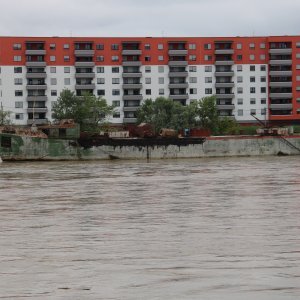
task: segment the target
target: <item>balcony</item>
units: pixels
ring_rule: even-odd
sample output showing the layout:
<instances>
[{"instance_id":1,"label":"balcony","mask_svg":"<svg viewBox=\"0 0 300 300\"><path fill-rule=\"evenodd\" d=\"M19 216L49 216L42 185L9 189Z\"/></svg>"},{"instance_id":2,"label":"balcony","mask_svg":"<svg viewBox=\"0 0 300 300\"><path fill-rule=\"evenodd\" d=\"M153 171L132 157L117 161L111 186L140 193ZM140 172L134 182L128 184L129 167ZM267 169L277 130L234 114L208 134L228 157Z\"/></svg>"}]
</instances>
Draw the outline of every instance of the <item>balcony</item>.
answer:
<instances>
[{"instance_id":1,"label":"balcony","mask_svg":"<svg viewBox=\"0 0 300 300\"><path fill-rule=\"evenodd\" d=\"M140 72L136 72L138 73L122 73L122 77L125 78L140 78L142 77L142 73Z\"/></svg>"},{"instance_id":2,"label":"balcony","mask_svg":"<svg viewBox=\"0 0 300 300\"><path fill-rule=\"evenodd\" d=\"M26 73L26 78L29 79L45 79L47 76L46 72L40 72L38 73Z\"/></svg>"},{"instance_id":3,"label":"balcony","mask_svg":"<svg viewBox=\"0 0 300 300\"><path fill-rule=\"evenodd\" d=\"M46 50L25 50L25 55L46 55Z\"/></svg>"},{"instance_id":4,"label":"balcony","mask_svg":"<svg viewBox=\"0 0 300 300\"><path fill-rule=\"evenodd\" d=\"M141 66L142 64L142 62L140 61L123 61L122 64L123 67L132 66Z\"/></svg>"},{"instance_id":5,"label":"balcony","mask_svg":"<svg viewBox=\"0 0 300 300\"><path fill-rule=\"evenodd\" d=\"M142 53L142 51L137 49L135 50L122 50L122 55L141 55Z\"/></svg>"},{"instance_id":6,"label":"balcony","mask_svg":"<svg viewBox=\"0 0 300 300\"><path fill-rule=\"evenodd\" d=\"M128 123L126 124L131 123L136 123L137 122L137 118L128 118L124 117L123 119L123 123Z\"/></svg>"},{"instance_id":7,"label":"balcony","mask_svg":"<svg viewBox=\"0 0 300 300\"><path fill-rule=\"evenodd\" d=\"M188 54L188 50L169 50L168 52L169 56L186 56Z\"/></svg>"},{"instance_id":8,"label":"balcony","mask_svg":"<svg viewBox=\"0 0 300 300\"><path fill-rule=\"evenodd\" d=\"M234 104L219 104L218 106L217 104L217 109L220 110L232 110L236 107L235 106Z\"/></svg>"},{"instance_id":9,"label":"balcony","mask_svg":"<svg viewBox=\"0 0 300 300\"><path fill-rule=\"evenodd\" d=\"M90 61L88 62L75 62L75 67L93 67L95 66L95 62Z\"/></svg>"},{"instance_id":10,"label":"balcony","mask_svg":"<svg viewBox=\"0 0 300 300\"><path fill-rule=\"evenodd\" d=\"M143 98L144 97L140 94L138 95L123 95L122 99L125 100L142 100Z\"/></svg>"},{"instance_id":11,"label":"balcony","mask_svg":"<svg viewBox=\"0 0 300 300\"><path fill-rule=\"evenodd\" d=\"M187 66L188 64L188 62L186 61L169 61L168 64L170 67L175 67L179 66L177 67Z\"/></svg>"},{"instance_id":12,"label":"balcony","mask_svg":"<svg viewBox=\"0 0 300 300\"><path fill-rule=\"evenodd\" d=\"M269 86L272 87L292 87L292 83L291 81L289 82L269 82Z\"/></svg>"},{"instance_id":13,"label":"balcony","mask_svg":"<svg viewBox=\"0 0 300 300\"><path fill-rule=\"evenodd\" d=\"M76 84L75 87L76 90L91 90L95 89L95 84L91 83L93 84Z\"/></svg>"},{"instance_id":14,"label":"balcony","mask_svg":"<svg viewBox=\"0 0 300 300\"><path fill-rule=\"evenodd\" d=\"M234 61L232 60L216 60L215 63L215 65L233 65L234 63Z\"/></svg>"},{"instance_id":15,"label":"balcony","mask_svg":"<svg viewBox=\"0 0 300 300\"><path fill-rule=\"evenodd\" d=\"M230 88L234 87L234 82L216 82L215 85L216 88Z\"/></svg>"},{"instance_id":16,"label":"balcony","mask_svg":"<svg viewBox=\"0 0 300 300\"><path fill-rule=\"evenodd\" d=\"M276 49L269 49L269 54L278 54L285 55L292 54L292 49L290 48L280 48Z\"/></svg>"},{"instance_id":17,"label":"balcony","mask_svg":"<svg viewBox=\"0 0 300 300\"><path fill-rule=\"evenodd\" d=\"M223 72L216 71L215 74L216 77L226 77L226 76L230 77L234 76L234 72L233 71L229 71Z\"/></svg>"},{"instance_id":18,"label":"balcony","mask_svg":"<svg viewBox=\"0 0 300 300\"><path fill-rule=\"evenodd\" d=\"M187 83L171 83L167 86L171 89L173 89L180 88L178 89L184 88L188 88L189 84Z\"/></svg>"},{"instance_id":19,"label":"balcony","mask_svg":"<svg viewBox=\"0 0 300 300\"><path fill-rule=\"evenodd\" d=\"M271 65L292 65L292 60L270 60L269 63Z\"/></svg>"},{"instance_id":20,"label":"balcony","mask_svg":"<svg viewBox=\"0 0 300 300\"><path fill-rule=\"evenodd\" d=\"M27 112L30 113L45 113L49 110L48 109L47 107L42 108L36 107L34 108L27 108Z\"/></svg>"},{"instance_id":21,"label":"balcony","mask_svg":"<svg viewBox=\"0 0 300 300\"><path fill-rule=\"evenodd\" d=\"M127 83L129 84L123 84L122 87L124 89L140 89L142 88L142 84L140 83L135 83L137 84L131 83Z\"/></svg>"},{"instance_id":22,"label":"balcony","mask_svg":"<svg viewBox=\"0 0 300 300\"><path fill-rule=\"evenodd\" d=\"M26 89L29 90L45 90L47 89L47 85L45 84L41 85L35 84L37 85L26 85Z\"/></svg>"},{"instance_id":23,"label":"balcony","mask_svg":"<svg viewBox=\"0 0 300 300\"><path fill-rule=\"evenodd\" d=\"M291 93L270 93L269 96L272 99L292 99L293 94Z\"/></svg>"},{"instance_id":24,"label":"balcony","mask_svg":"<svg viewBox=\"0 0 300 300\"><path fill-rule=\"evenodd\" d=\"M234 49L216 49L215 52L215 54L227 55L234 54Z\"/></svg>"},{"instance_id":25,"label":"balcony","mask_svg":"<svg viewBox=\"0 0 300 300\"><path fill-rule=\"evenodd\" d=\"M292 76L292 71L270 71L269 74L271 76Z\"/></svg>"},{"instance_id":26,"label":"balcony","mask_svg":"<svg viewBox=\"0 0 300 300\"><path fill-rule=\"evenodd\" d=\"M95 73L93 72L89 72L91 73L75 73L75 78L79 78L77 79L84 78L95 78Z\"/></svg>"},{"instance_id":27,"label":"balcony","mask_svg":"<svg viewBox=\"0 0 300 300\"><path fill-rule=\"evenodd\" d=\"M189 95L188 97L188 94L170 94L169 97L170 99L175 100L181 100L186 99L184 100L188 99Z\"/></svg>"},{"instance_id":28,"label":"balcony","mask_svg":"<svg viewBox=\"0 0 300 300\"><path fill-rule=\"evenodd\" d=\"M230 99L234 98L234 94L233 93L229 93L225 94L226 93L222 94L217 94L215 95L217 99Z\"/></svg>"},{"instance_id":29,"label":"balcony","mask_svg":"<svg viewBox=\"0 0 300 300\"><path fill-rule=\"evenodd\" d=\"M29 61L25 63L26 67L46 67L46 62L42 61Z\"/></svg>"},{"instance_id":30,"label":"balcony","mask_svg":"<svg viewBox=\"0 0 300 300\"><path fill-rule=\"evenodd\" d=\"M175 77L188 77L188 72L184 71L185 72L169 72L169 74L168 74L170 78Z\"/></svg>"},{"instance_id":31,"label":"balcony","mask_svg":"<svg viewBox=\"0 0 300 300\"><path fill-rule=\"evenodd\" d=\"M47 101L48 99L48 97L44 95L45 96L27 96L26 100L29 102L32 101L32 102L39 101Z\"/></svg>"},{"instance_id":32,"label":"balcony","mask_svg":"<svg viewBox=\"0 0 300 300\"><path fill-rule=\"evenodd\" d=\"M80 57L89 57L94 56L95 52L94 50L75 50L74 53L75 56Z\"/></svg>"},{"instance_id":33,"label":"balcony","mask_svg":"<svg viewBox=\"0 0 300 300\"><path fill-rule=\"evenodd\" d=\"M128 107L123 107L123 111L126 112L133 112L137 111L140 107L141 106L126 106Z\"/></svg>"},{"instance_id":34,"label":"balcony","mask_svg":"<svg viewBox=\"0 0 300 300\"><path fill-rule=\"evenodd\" d=\"M291 110L293 107L292 103L288 103L284 104L270 104L270 106L269 106L271 110Z\"/></svg>"}]
</instances>

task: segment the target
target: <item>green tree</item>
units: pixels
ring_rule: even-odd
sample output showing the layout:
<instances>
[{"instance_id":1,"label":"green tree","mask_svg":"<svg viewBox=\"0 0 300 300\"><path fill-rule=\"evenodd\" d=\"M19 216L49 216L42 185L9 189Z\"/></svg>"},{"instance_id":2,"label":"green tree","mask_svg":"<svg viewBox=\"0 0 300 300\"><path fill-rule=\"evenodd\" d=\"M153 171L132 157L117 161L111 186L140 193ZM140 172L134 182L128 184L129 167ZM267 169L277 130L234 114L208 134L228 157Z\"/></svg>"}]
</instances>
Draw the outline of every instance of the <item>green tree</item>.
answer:
<instances>
[{"instance_id":1,"label":"green tree","mask_svg":"<svg viewBox=\"0 0 300 300\"><path fill-rule=\"evenodd\" d=\"M198 101L198 110L197 108L199 120L199 124L202 128L209 129L213 133L218 131L218 123L219 119L217 109L215 96L208 96L210 97L205 97Z\"/></svg>"},{"instance_id":2,"label":"green tree","mask_svg":"<svg viewBox=\"0 0 300 300\"><path fill-rule=\"evenodd\" d=\"M79 124L82 130L92 130L96 129L99 125L105 121L107 117L113 113L114 107L107 105L106 100L96 96L89 94L85 94L82 96L76 96L75 93L67 89L66 89L61 92L59 97L53 109L53 117L57 120L68 119L72 119Z\"/></svg>"},{"instance_id":3,"label":"green tree","mask_svg":"<svg viewBox=\"0 0 300 300\"><path fill-rule=\"evenodd\" d=\"M11 123L10 117L11 113L10 111L4 111L3 107L1 104L0 113L0 125L10 125Z\"/></svg>"}]
</instances>

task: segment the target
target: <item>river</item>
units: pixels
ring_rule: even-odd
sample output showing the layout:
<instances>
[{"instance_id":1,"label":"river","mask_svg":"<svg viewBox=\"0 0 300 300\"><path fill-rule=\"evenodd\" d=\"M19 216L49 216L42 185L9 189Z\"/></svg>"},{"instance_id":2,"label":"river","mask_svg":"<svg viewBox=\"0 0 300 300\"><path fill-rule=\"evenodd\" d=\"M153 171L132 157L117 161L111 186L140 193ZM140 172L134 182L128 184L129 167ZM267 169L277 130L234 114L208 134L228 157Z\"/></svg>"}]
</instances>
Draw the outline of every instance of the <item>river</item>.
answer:
<instances>
[{"instance_id":1,"label":"river","mask_svg":"<svg viewBox=\"0 0 300 300\"><path fill-rule=\"evenodd\" d=\"M300 157L268 157L264 158L235 158L168 160L138 161L1 163L0 168L0 299L158 299L253 300L300 299Z\"/></svg>"}]
</instances>

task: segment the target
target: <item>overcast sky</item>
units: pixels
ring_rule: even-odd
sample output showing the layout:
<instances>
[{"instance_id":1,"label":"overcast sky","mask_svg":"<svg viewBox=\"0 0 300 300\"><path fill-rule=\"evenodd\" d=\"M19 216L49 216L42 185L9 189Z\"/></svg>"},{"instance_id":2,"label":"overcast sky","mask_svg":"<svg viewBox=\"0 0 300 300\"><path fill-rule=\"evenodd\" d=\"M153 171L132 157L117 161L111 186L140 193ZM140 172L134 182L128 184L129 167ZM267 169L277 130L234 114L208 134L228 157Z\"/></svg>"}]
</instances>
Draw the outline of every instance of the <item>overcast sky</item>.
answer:
<instances>
[{"instance_id":1,"label":"overcast sky","mask_svg":"<svg viewBox=\"0 0 300 300\"><path fill-rule=\"evenodd\" d=\"M0 0L1 7L0 24L0 35L5 36L121 36L237 36L268 35L300 35L300 0Z\"/></svg>"}]
</instances>

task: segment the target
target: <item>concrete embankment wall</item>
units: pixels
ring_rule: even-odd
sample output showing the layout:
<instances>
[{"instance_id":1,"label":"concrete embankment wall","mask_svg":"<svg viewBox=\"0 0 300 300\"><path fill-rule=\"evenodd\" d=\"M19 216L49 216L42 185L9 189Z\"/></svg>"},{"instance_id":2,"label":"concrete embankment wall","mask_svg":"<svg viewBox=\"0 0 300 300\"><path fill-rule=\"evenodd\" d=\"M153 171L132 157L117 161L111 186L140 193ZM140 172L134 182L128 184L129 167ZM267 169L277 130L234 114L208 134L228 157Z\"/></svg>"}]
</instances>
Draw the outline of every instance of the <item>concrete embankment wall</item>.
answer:
<instances>
[{"instance_id":1,"label":"concrete embankment wall","mask_svg":"<svg viewBox=\"0 0 300 300\"><path fill-rule=\"evenodd\" d=\"M190 158L213 157L249 156L276 155L300 155L300 136L294 136L282 138L278 137L239 137L213 137L209 138L202 144L193 144L186 146L171 145L167 146L142 147L128 146L117 147L107 146L94 147L87 149L81 151L81 159L105 159L109 158L132 159L152 159L175 158Z\"/></svg>"}]
</instances>

